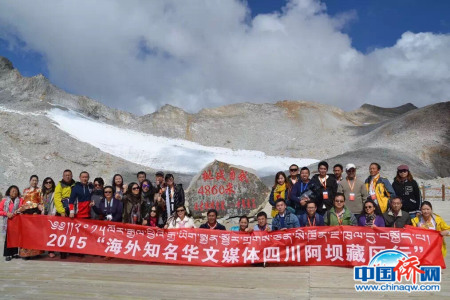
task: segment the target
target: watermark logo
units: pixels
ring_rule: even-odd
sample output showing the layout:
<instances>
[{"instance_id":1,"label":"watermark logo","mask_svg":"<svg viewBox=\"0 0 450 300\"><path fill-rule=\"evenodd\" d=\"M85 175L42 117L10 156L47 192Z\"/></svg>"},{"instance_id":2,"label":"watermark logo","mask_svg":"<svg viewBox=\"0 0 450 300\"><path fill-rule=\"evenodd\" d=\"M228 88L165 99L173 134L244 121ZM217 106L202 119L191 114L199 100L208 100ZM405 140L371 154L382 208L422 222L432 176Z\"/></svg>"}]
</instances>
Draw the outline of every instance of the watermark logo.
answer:
<instances>
[{"instance_id":1,"label":"watermark logo","mask_svg":"<svg viewBox=\"0 0 450 300\"><path fill-rule=\"evenodd\" d=\"M371 260L367 266L362 266L354 267L354 280L361 283L355 285L356 291L370 291L374 292L397 291L401 292L440 291L441 273L441 266L420 266L420 260L415 256L408 257L405 253L397 250L384 250L376 254Z\"/></svg>"}]
</instances>

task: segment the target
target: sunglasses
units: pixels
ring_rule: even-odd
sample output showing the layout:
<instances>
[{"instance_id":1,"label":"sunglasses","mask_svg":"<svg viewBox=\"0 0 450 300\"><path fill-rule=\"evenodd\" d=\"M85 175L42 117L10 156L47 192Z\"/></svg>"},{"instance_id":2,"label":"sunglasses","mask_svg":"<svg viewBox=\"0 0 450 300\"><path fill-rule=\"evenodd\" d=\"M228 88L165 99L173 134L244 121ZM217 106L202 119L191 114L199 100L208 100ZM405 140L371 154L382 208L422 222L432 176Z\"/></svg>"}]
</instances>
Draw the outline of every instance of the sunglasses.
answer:
<instances>
[{"instance_id":1,"label":"sunglasses","mask_svg":"<svg viewBox=\"0 0 450 300\"><path fill-rule=\"evenodd\" d=\"M139 190L139 187L133 187L132 190Z\"/></svg>"},{"instance_id":2,"label":"sunglasses","mask_svg":"<svg viewBox=\"0 0 450 300\"><path fill-rule=\"evenodd\" d=\"M149 188L150 186L146 184L142 185L142 188Z\"/></svg>"},{"instance_id":3,"label":"sunglasses","mask_svg":"<svg viewBox=\"0 0 450 300\"><path fill-rule=\"evenodd\" d=\"M400 170L397 172L402 173L406 173L409 171L405 169L401 169L403 170Z\"/></svg>"},{"instance_id":4,"label":"sunglasses","mask_svg":"<svg viewBox=\"0 0 450 300\"><path fill-rule=\"evenodd\" d=\"M293 172L298 171L298 169L291 169L288 171Z\"/></svg>"},{"instance_id":5,"label":"sunglasses","mask_svg":"<svg viewBox=\"0 0 450 300\"><path fill-rule=\"evenodd\" d=\"M151 212L158 212L155 210L151 210Z\"/></svg>"},{"instance_id":6,"label":"sunglasses","mask_svg":"<svg viewBox=\"0 0 450 300\"><path fill-rule=\"evenodd\" d=\"M177 210L177 212L184 212L186 210L183 209L181 210Z\"/></svg>"},{"instance_id":7,"label":"sunglasses","mask_svg":"<svg viewBox=\"0 0 450 300\"><path fill-rule=\"evenodd\" d=\"M48 181L43 184L52 184L52 182L50 181Z\"/></svg>"}]
</instances>

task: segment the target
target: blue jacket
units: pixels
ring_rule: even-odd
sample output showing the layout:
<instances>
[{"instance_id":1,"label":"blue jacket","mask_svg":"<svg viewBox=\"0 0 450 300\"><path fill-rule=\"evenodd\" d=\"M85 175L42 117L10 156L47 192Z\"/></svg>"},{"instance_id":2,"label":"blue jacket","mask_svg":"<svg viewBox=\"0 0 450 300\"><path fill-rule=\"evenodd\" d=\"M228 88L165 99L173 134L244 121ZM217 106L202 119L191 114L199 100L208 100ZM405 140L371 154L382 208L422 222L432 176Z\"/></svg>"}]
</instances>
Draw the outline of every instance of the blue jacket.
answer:
<instances>
[{"instance_id":1,"label":"blue jacket","mask_svg":"<svg viewBox=\"0 0 450 300\"><path fill-rule=\"evenodd\" d=\"M93 188L91 184L84 185L79 182L78 181L72 189L69 201L69 207L71 212L73 211L77 218L90 218L90 208L89 204L91 200L91 195Z\"/></svg>"},{"instance_id":2,"label":"blue jacket","mask_svg":"<svg viewBox=\"0 0 450 300\"><path fill-rule=\"evenodd\" d=\"M288 209L286 209L285 214L284 227L281 226L281 222L279 214L278 214L273 218L272 223L272 229L273 231L278 230L285 228L289 229L292 228L296 228L300 227L299 219L298 218L295 214L291 213L290 213Z\"/></svg>"},{"instance_id":3,"label":"blue jacket","mask_svg":"<svg viewBox=\"0 0 450 300\"><path fill-rule=\"evenodd\" d=\"M300 227L309 227L308 216L307 214L304 214L299 216ZM317 213L315 213L315 226L324 226L324 220L323 216L322 216ZM314 221L311 222L311 225L314 224Z\"/></svg>"},{"instance_id":4,"label":"blue jacket","mask_svg":"<svg viewBox=\"0 0 450 300\"><path fill-rule=\"evenodd\" d=\"M110 214L112 215L112 221L115 222L122 222L123 204L120 200L114 199L110 200L113 201L112 206L109 207L105 206L106 199L102 198L99 203L98 206L92 206L92 208L96 214L100 215L102 220L106 220L106 216Z\"/></svg>"},{"instance_id":5,"label":"blue jacket","mask_svg":"<svg viewBox=\"0 0 450 300\"><path fill-rule=\"evenodd\" d=\"M310 180L306 185L302 181L298 181L293 187L289 195L289 199L291 206L295 209L295 213L298 215L305 213L306 213L306 207L300 205L301 196L305 193L309 191L312 185ZM315 199L311 199L312 202Z\"/></svg>"}]
</instances>

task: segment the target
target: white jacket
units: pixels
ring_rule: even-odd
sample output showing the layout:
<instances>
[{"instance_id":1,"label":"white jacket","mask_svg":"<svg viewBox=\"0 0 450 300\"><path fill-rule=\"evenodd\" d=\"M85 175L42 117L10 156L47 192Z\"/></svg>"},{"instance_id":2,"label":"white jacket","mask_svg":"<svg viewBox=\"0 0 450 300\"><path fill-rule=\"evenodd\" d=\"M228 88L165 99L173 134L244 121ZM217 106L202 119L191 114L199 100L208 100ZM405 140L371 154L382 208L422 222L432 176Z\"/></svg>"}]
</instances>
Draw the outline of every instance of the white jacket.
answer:
<instances>
[{"instance_id":1,"label":"white jacket","mask_svg":"<svg viewBox=\"0 0 450 300\"><path fill-rule=\"evenodd\" d=\"M169 226L168 229L179 228L195 228L194 221L193 219L187 216L185 216L183 221L178 217L175 222L175 225L173 222L169 222ZM184 225L183 227L183 223L184 221Z\"/></svg>"}]
</instances>

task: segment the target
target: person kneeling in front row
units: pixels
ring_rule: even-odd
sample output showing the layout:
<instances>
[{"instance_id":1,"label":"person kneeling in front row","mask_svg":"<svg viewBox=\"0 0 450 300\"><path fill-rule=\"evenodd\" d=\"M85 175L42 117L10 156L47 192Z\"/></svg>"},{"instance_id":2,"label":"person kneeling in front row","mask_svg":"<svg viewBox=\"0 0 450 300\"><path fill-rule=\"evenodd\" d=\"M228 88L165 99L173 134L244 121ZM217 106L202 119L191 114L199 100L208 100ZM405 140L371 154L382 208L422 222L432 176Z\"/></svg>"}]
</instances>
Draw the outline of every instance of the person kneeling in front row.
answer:
<instances>
[{"instance_id":1,"label":"person kneeling in front row","mask_svg":"<svg viewBox=\"0 0 450 300\"><path fill-rule=\"evenodd\" d=\"M300 227L300 225L298 217L293 213L286 209L287 208L286 203L284 199L281 199L276 202L276 208L278 212L278 213L274 218L272 222L272 230L285 230L287 229Z\"/></svg>"},{"instance_id":2,"label":"person kneeling in front row","mask_svg":"<svg viewBox=\"0 0 450 300\"><path fill-rule=\"evenodd\" d=\"M269 232L272 230L271 225L267 224L267 214L264 212L262 211L257 214L257 224L254 225L254 231L264 231Z\"/></svg>"},{"instance_id":3,"label":"person kneeling in front row","mask_svg":"<svg viewBox=\"0 0 450 300\"><path fill-rule=\"evenodd\" d=\"M217 230L226 230L225 226L217 222L217 215L218 213L216 209L209 209L207 213L207 217L208 221L200 226L200 228L206 229Z\"/></svg>"},{"instance_id":4,"label":"person kneeling in front row","mask_svg":"<svg viewBox=\"0 0 450 300\"><path fill-rule=\"evenodd\" d=\"M316 212L317 210L317 206L315 202L307 202L306 207L306 209L307 213L299 216L300 227L324 226L324 218Z\"/></svg>"},{"instance_id":5,"label":"person kneeling in front row","mask_svg":"<svg viewBox=\"0 0 450 300\"><path fill-rule=\"evenodd\" d=\"M402 201L399 197L395 197L395 198L391 200L389 210L383 214L383 216L385 223L386 227L402 228L406 225L412 225L411 219L409 213L405 211L402 210Z\"/></svg>"},{"instance_id":6,"label":"person kneeling in front row","mask_svg":"<svg viewBox=\"0 0 450 300\"><path fill-rule=\"evenodd\" d=\"M356 225L357 221L355 217L351 211L345 206L345 197L343 193L337 193L334 199L333 206L330 210L325 213L324 223L329 226L348 225Z\"/></svg>"}]
</instances>

